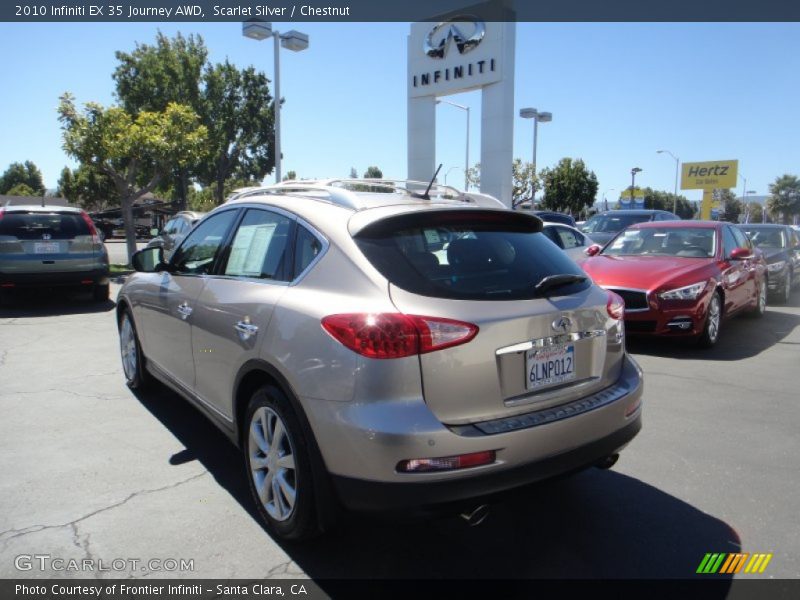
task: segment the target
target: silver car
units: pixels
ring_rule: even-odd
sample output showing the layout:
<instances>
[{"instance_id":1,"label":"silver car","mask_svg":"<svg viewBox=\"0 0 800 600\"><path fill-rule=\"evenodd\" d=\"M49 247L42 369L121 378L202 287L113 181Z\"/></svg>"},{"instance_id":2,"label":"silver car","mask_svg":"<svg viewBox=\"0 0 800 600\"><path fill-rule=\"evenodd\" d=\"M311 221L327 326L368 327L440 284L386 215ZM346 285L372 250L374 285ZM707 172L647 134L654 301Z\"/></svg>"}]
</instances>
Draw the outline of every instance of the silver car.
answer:
<instances>
[{"instance_id":1,"label":"silver car","mask_svg":"<svg viewBox=\"0 0 800 600\"><path fill-rule=\"evenodd\" d=\"M543 225L543 233L569 256L573 260L577 262L586 258L585 252L587 248L595 243L593 240L576 228L560 223L549 222L545 221Z\"/></svg>"},{"instance_id":2,"label":"silver car","mask_svg":"<svg viewBox=\"0 0 800 600\"><path fill-rule=\"evenodd\" d=\"M208 214L190 233L167 263L160 248L141 250L132 259L137 272L128 278L117 299L123 369L128 386L138 390L154 377L186 397L239 445L259 514L273 534L286 539L311 537L330 526L340 506L359 510L408 509L445 504L478 506L478 498L593 465L608 467L641 427L642 371L625 351L622 299L594 285L570 259L542 235L539 218L505 209L487 196L446 196L411 185L327 183L294 188L279 187L246 191Z\"/></svg>"},{"instance_id":3,"label":"silver car","mask_svg":"<svg viewBox=\"0 0 800 600\"><path fill-rule=\"evenodd\" d=\"M175 249L192 228L206 213L193 211L181 211L172 216L160 232L148 242L147 247L155 247L159 246L163 248L165 256L169 257Z\"/></svg>"},{"instance_id":4,"label":"silver car","mask_svg":"<svg viewBox=\"0 0 800 600\"><path fill-rule=\"evenodd\" d=\"M58 206L19 205L0 207L0 297L7 298L10 292L25 288L72 287L92 292L95 301L104 302L109 300L109 263L107 251L91 219L86 212L79 208Z\"/></svg>"}]
</instances>

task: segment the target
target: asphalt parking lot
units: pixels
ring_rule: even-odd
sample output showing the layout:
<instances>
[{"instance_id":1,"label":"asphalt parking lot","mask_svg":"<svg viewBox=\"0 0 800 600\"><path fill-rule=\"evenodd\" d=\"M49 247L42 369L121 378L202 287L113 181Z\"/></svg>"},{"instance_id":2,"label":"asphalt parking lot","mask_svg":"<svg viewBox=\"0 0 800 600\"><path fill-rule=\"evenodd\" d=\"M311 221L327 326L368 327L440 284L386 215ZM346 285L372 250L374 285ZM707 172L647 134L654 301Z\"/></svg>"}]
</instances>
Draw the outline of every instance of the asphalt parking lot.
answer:
<instances>
[{"instance_id":1,"label":"asphalt parking lot","mask_svg":"<svg viewBox=\"0 0 800 600\"><path fill-rule=\"evenodd\" d=\"M137 397L124 384L119 360L113 301L100 306L80 297L33 297L16 307L0 310L0 438L0 578L94 575L16 569L19 555L48 554L56 558L193 560L193 571L167 573L138 565L102 576L235 578L296 577L392 578L691 577L706 552L767 552L775 554L763 575L739 577L800 577L800 543L796 534L800 477L800 292L789 306L770 307L762 320L739 318L725 322L719 346L709 352L658 341L628 343L646 373L644 428L611 471L591 470L570 478L538 485L496 505L482 526L470 528L455 516L426 521L350 517L344 530L305 545L277 544L257 523L238 455L232 446L188 404L165 389Z\"/></svg>"}]
</instances>

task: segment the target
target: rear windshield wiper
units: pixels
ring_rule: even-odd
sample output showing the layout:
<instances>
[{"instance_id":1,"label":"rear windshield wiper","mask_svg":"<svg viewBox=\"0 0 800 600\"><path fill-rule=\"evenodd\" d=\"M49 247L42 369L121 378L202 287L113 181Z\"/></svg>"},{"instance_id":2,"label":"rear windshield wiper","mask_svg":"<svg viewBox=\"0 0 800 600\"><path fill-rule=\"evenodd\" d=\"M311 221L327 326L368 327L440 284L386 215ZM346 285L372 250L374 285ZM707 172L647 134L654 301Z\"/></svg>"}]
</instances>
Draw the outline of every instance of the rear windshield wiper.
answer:
<instances>
[{"instance_id":1,"label":"rear windshield wiper","mask_svg":"<svg viewBox=\"0 0 800 600\"><path fill-rule=\"evenodd\" d=\"M543 295L548 291L555 288L575 283L581 283L586 281L587 277L583 275L573 274L557 274L547 276L542 279L535 285L534 289L538 294Z\"/></svg>"}]
</instances>

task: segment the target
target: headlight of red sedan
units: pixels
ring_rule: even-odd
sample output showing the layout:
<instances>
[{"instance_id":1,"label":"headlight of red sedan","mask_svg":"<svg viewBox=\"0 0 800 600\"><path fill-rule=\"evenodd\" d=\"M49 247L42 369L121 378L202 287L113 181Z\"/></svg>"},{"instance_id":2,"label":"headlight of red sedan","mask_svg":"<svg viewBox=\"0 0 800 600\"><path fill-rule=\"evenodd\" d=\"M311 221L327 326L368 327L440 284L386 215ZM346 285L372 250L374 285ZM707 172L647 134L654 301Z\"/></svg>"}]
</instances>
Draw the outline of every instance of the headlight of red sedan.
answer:
<instances>
[{"instance_id":1,"label":"headlight of red sedan","mask_svg":"<svg viewBox=\"0 0 800 600\"><path fill-rule=\"evenodd\" d=\"M662 292L658 294L659 298L663 300L694 300L704 291L707 285L708 281L704 281L694 284Z\"/></svg>"}]
</instances>

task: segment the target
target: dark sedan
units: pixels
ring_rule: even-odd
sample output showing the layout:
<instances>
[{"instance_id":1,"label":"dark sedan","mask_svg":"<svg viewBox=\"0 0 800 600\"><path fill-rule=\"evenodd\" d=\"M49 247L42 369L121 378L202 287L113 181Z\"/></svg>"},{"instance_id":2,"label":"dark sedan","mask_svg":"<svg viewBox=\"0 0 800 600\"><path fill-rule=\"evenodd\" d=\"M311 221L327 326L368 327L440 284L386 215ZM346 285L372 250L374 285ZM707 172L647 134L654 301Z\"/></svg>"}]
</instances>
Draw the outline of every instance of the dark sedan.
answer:
<instances>
[{"instance_id":1,"label":"dark sedan","mask_svg":"<svg viewBox=\"0 0 800 600\"><path fill-rule=\"evenodd\" d=\"M800 283L800 236L791 226L775 224L744 224L737 226L746 233L752 242L762 253L766 261L768 270L768 289L781 303L787 303L790 298L792 288Z\"/></svg>"},{"instance_id":2,"label":"dark sedan","mask_svg":"<svg viewBox=\"0 0 800 600\"><path fill-rule=\"evenodd\" d=\"M617 233L634 224L653 221L666 221L679 220L678 216L668 211L643 209L625 209L608 211L594 215L578 228L587 234L597 243L603 245L612 239Z\"/></svg>"}]
</instances>

